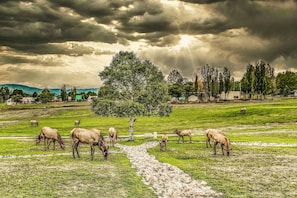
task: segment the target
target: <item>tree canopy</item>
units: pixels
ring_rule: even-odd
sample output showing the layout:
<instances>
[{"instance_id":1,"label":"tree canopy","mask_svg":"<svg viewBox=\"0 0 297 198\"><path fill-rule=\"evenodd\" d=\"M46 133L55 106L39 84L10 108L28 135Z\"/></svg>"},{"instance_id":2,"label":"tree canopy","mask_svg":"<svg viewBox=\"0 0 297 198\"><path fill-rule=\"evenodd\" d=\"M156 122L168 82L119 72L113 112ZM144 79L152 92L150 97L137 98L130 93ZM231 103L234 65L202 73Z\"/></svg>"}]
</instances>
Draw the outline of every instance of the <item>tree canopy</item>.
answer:
<instances>
[{"instance_id":1,"label":"tree canopy","mask_svg":"<svg viewBox=\"0 0 297 198\"><path fill-rule=\"evenodd\" d=\"M103 71L99 73L99 76L103 82L103 86L100 89L97 100L93 101L92 108L95 113L104 116L132 117L137 116L168 116L172 111L171 107L167 102L169 99L167 86L162 72L154 64L147 60L142 61L132 52L122 51L116 54L115 54L109 66L106 66Z\"/></svg>"},{"instance_id":2,"label":"tree canopy","mask_svg":"<svg viewBox=\"0 0 297 198\"><path fill-rule=\"evenodd\" d=\"M43 89L41 93L38 97L38 100L42 102L43 103L47 103L53 100L54 94L50 92L51 91L47 88L46 88L44 89Z\"/></svg>"},{"instance_id":3,"label":"tree canopy","mask_svg":"<svg viewBox=\"0 0 297 198\"><path fill-rule=\"evenodd\" d=\"M277 76L277 88L278 88L281 95L286 96L290 95L291 92L297 89L297 74L295 72L287 71L286 72L280 73Z\"/></svg>"}]
</instances>

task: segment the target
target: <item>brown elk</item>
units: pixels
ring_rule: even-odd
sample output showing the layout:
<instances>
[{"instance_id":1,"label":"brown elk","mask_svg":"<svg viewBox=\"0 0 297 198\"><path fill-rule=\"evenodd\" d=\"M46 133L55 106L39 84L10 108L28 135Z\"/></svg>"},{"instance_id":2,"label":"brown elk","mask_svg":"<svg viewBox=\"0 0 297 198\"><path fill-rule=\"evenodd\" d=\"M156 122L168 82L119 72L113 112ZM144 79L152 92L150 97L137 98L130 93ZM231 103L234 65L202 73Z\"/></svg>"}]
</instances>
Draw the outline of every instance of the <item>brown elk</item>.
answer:
<instances>
[{"instance_id":1,"label":"brown elk","mask_svg":"<svg viewBox=\"0 0 297 198\"><path fill-rule=\"evenodd\" d=\"M80 120L75 120L74 125L76 126L74 127L79 127L80 123Z\"/></svg>"},{"instance_id":2,"label":"brown elk","mask_svg":"<svg viewBox=\"0 0 297 198\"><path fill-rule=\"evenodd\" d=\"M165 134L163 135L162 135L160 143L160 150L162 151L166 151L167 144L168 138L169 137Z\"/></svg>"},{"instance_id":3,"label":"brown elk","mask_svg":"<svg viewBox=\"0 0 297 198\"><path fill-rule=\"evenodd\" d=\"M115 142L116 143L118 136L117 130L113 127L110 127L108 130L109 138L110 142L110 146L114 147Z\"/></svg>"},{"instance_id":4,"label":"brown elk","mask_svg":"<svg viewBox=\"0 0 297 198\"><path fill-rule=\"evenodd\" d=\"M247 109L245 108L247 107L244 107L240 109L240 113L245 114Z\"/></svg>"},{"instance_id":5,"label":"brown elk","mask_svg":"<svg viewBox=\"0 0 297 198\"><path fill-rule=\"evenodd\" d=\"M98 146L98 147L102 152L104 159L107 160L108 152L108 147L105 142L104 139L104 138L100 130L94 129L75 128L69 133L71 133L72 141L73 139L72 150L73 158L75 158L75 150L79 159L80 157L78 150L79 143L83 143L88 144L90 145L91 155L91 160L93 160L94 156L95 149L94 146Z\"/></svg>"},{"instance_id":6,"label":"brown elk","mask_svg":"<svg viewBox=\"0 0 297 198\"><path fill-rule=\"evenodd\" d=\"M216 155L216 147L219 142L221 145L222 153L224 156L224 145L226 148L226 152L228 157L230 154L230 141L225 135L218 133L217 133L213 135L214 143L214 155Z\"/></svg>"},{"instance_id":7,"label":"brown elk","mask_svg":"<svg viewBox=\"0 0 297 198\"><path fill-rule=\"evenodd\" d=\"M64 142L62 138L57 129L55 129L45 126L46 127L42 127L40 134L38 135L36 140L36 144L38 144L42 141L40 140L44 140L44 148L45 150L49 150L49 147L52 142L53 142L53 150L55 150L55 143L57 140L62 150L66 149L65 148Z\"/></svg>"},{"instance_id":8,"label":"brown elk","mask_svg":"<svg viewBox=\"0 0 297 198\"><path fill-rule=\"evenodd\" d=\"M36 120L31 120L30 123L31 127L37 127L38 125L38 121Z\"/></svg>"},{"instance_id":9,"label":"brown elk","mask_svg":"<svg viewBox=\"0 0 297 198\"><path fill-rule=\"evenodd\" d=\"M180 142L180 138L182 138L184 144L184 136L188 136L191 144L192 142L192 131L190 130L177 130L177 129L173 132L178 135L179 139L178 138L178 143Z\"/></svg>"},{"instance_id":10,"label":"brown elk","mask_svg":"<svg viewBox=\"0 0 297 198\"><path fill-rule=\"evenodd\" d=\"M219 133L224 135L224 134L221 130L217 129L207 129L206 132L206 145L207 149L209 144L210 147L212 147L210 141L212 139L213 139L214 134Z\"/></svg>"}]
</instances>

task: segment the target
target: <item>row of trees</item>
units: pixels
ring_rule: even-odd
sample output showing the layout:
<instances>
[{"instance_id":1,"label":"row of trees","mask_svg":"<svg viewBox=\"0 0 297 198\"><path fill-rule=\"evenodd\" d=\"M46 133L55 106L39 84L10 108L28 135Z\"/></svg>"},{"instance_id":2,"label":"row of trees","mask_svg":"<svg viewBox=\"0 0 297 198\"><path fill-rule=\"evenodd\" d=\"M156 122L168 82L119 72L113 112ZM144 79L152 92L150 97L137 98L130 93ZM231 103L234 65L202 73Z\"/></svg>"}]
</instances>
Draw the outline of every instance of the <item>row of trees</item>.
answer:
<instances>
[{"instance_id":1,"label":"row of trees","mask_svg":"<svg viewBox=\"0 0 297 198\"><path fill-rule=\"evenodd\" d=\"M229 69L225 67L222 73L216 68L207 64L197 71L194 77L194 81L189 81L182 77L178 70L175 69L170 72L167 79L168 87L169 91L169 95L176 98L187 98L191 95L197 95L201 100L204 98L208 100L212 97L217 98L223 91L226 95L232 88L236 87L236 83L233 77L231 77L231 73Z\"/></svg>"},{"instance_id":2,"label":"row of trees","mask_svg":"<svg viewBox=\"0 0 297 198\"><path fill-rule=\"evenodd\" d=\"M8 87L1 87L0 90L0 102L2 103L6 101L11 98L12 100L13 101L17 103L21 103L23 98L26 97L32 97L36 100L34 101L37 102L46 103L54 100L55 94L51 92L48 88L44 88L38 95L37 91L32 94L25 93L24 91L19 89L15 89L11 92ZM69 97L72 102L76 99L77 92L75 87L73 88L68 92L67 93L66 85L63 85L60 91L60 95L56 95L56 99L62 101L69 101ZM86 93L84 92L80 93L82 100L86 100L89 96L96 96L97 94L98 93L88 91L90 92Z\"/></svg>"},{"instance_id":3,"label":"row of trees","mask_svg":"<svg viewBox=\"0 0 297 198\"><path fill-rule=\"evenodd\" d=\"M205 99L208 100L212 97L217 98L224 92L225 96L231 91L241 91L246 99L262 99L267 95L278 95L287 96L297 89L297 73L288 71L280 73L275 76L273 67L261 60L259 60L254 65L248 64L241 80L239 81L235 81L231 74L230 70L226 67L221 71L213 66L207 64L196 71L193 81L188 81L175 69L170 72L167 79L169 95L176 98L186 98L192 95L198 96L201 100Z\"/></svg>"}]
</instances>

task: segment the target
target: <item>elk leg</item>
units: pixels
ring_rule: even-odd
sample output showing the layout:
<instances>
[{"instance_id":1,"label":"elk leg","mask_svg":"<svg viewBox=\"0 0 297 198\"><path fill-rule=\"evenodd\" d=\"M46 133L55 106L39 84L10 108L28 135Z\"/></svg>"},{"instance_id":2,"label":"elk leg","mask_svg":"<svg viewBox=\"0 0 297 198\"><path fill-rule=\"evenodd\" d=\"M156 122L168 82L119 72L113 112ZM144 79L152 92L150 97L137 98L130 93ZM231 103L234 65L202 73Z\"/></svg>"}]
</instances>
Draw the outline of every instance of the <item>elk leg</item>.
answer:
<instances>
[{"instance_id":1,"label":"elk leg","mask_svg":"<svg viewBox=\"0 0 297 198\"><path fill-rule=\"evenodd\" d=\"M49 150L50 145L52 142L52 140L51 139L47 139L47 150Z\"/></svg>"},{"instance_id":2,"label":"elk leg","mask_svg":"<svg viewBox=\"0 0 297 198\"><path fill-rule=\"evenodd\" d=\"M72 149L73 159L75 159L75 149L78 155L78 153L77 149L79 142L75 141L74 141L72 145ZM78 156L79 158L79 155Z\"/></svg>"},{"instance_id":3,"label":"elk leg","mask_svg":"<svg viewBox=\"0 0 297 198\"><path fill-rule=\"evenodd\" d=\"M44 149L46 152L47 148L46 150L47 144L47 139L44 139Z\"/></svg>"},{"instance_id":4,"label":"elk leg","mask_svg":"<svg viewBox=\"0 0 297 198\"><path fill-rule=\"evenodd\" d=\"M183 144L184 142L184 136L182 136Z\"/></svg>"},{"instance_id":5,"label":"elk leg","mask_svg":"<svg viewBox=\"0 0 297 198\"><path fill-rule=\"evenodd\" d=\"M207 149L209 144L210 148L212 147L210 142L210 138L207 138L206 143L206 145Z\"/></svg>"},{"instance_id":6,"label":"elk leg","mask_svg":"<svg viewBox=\"0 0 297 198\"><path fill-rule=\"evenodd\" d=\"M78 150L79 142L77 142L75 148L78 158L80 158L79 151Z\"/></svg>"},{"instance_id":7,"label":"elk leg","mask_svg":"<svg viewBox=\"0 0 297 198\"><path fill-rule=\"evenodd\" d=\"M210 137L208 140L208 141L210 148L212 148L211 141Z\"/></svg>"},{"instance_id":8,"label":"elk leg","mask_svg":"<svg viewBox=\"0 0 297 198\"><path fill-rule=\"evenodd\" d=\"M53 142L53 149L55 152L55 144L56 140L52 140Z\"/></svg>"},{"instance_id":9,"label":"elk leg","mask_svg":"<svg viewBox=\"0 0 297 198\"><path fill-rule=\"evenodd\" d=\"M221 143L222 154L224 155L224 151L223 150L224 144Z\"/></svg>"},{"instance_id":10,"label":"elk leg","mask_svg":"<svg viewBox=\"0 0 297 198\"><path fill-rule=\"evenodd\" d=\"M91 160L93 160L94 156L94 152L95 150L92 142L90 147L91 151Z\"/></svg>"},{"instance_id":11,"label":"elk leg","mask_svg":"<svg viewBox=\"0 0 297 198\"><path fill-rule=\"evenodd\" d=\"M74 153L75 147L75 142L73 142L72 147L73 160L74 158L75 160L75 151Z\"/></svg>"},{"instance_id":12,"label":"elk leg","mask_svg":"<svg viewBox=\"0 0 297 198\"><path fill-rule=\"evenodd\" d=\"M190 140L190 143L192 143L192 138L193 137L189 136Z\"/></svg>"},{"instance_id":13,"label":"elk leg","mask_svg":"<svg viewBox=\"0 0 297 198\"><path fill-rule=\"evenodd\" d=\"M216 147L218 143L218 142L215 141L214 144L214 155L216 155Z\"/></svg>"}]
</instances>

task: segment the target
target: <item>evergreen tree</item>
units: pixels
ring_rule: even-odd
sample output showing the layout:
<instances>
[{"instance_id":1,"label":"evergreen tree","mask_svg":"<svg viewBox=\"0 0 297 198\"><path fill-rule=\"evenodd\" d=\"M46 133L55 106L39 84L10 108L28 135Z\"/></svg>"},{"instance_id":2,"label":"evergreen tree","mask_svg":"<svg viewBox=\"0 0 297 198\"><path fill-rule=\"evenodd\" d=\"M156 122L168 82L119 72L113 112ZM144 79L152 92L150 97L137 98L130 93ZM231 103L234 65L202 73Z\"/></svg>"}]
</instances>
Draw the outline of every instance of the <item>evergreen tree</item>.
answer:
<instances>
[{"instance_id":1,"label":"evergreen tree","mask_svg":"<svg viewBox=\"0 0 297 198\"><path fill-rule=\"evenodd\" d=\"M62 101L68 101L68 97L66 85L64 84L61 89L61 92L60 93Z\"/></svg>"}]
</instances>

